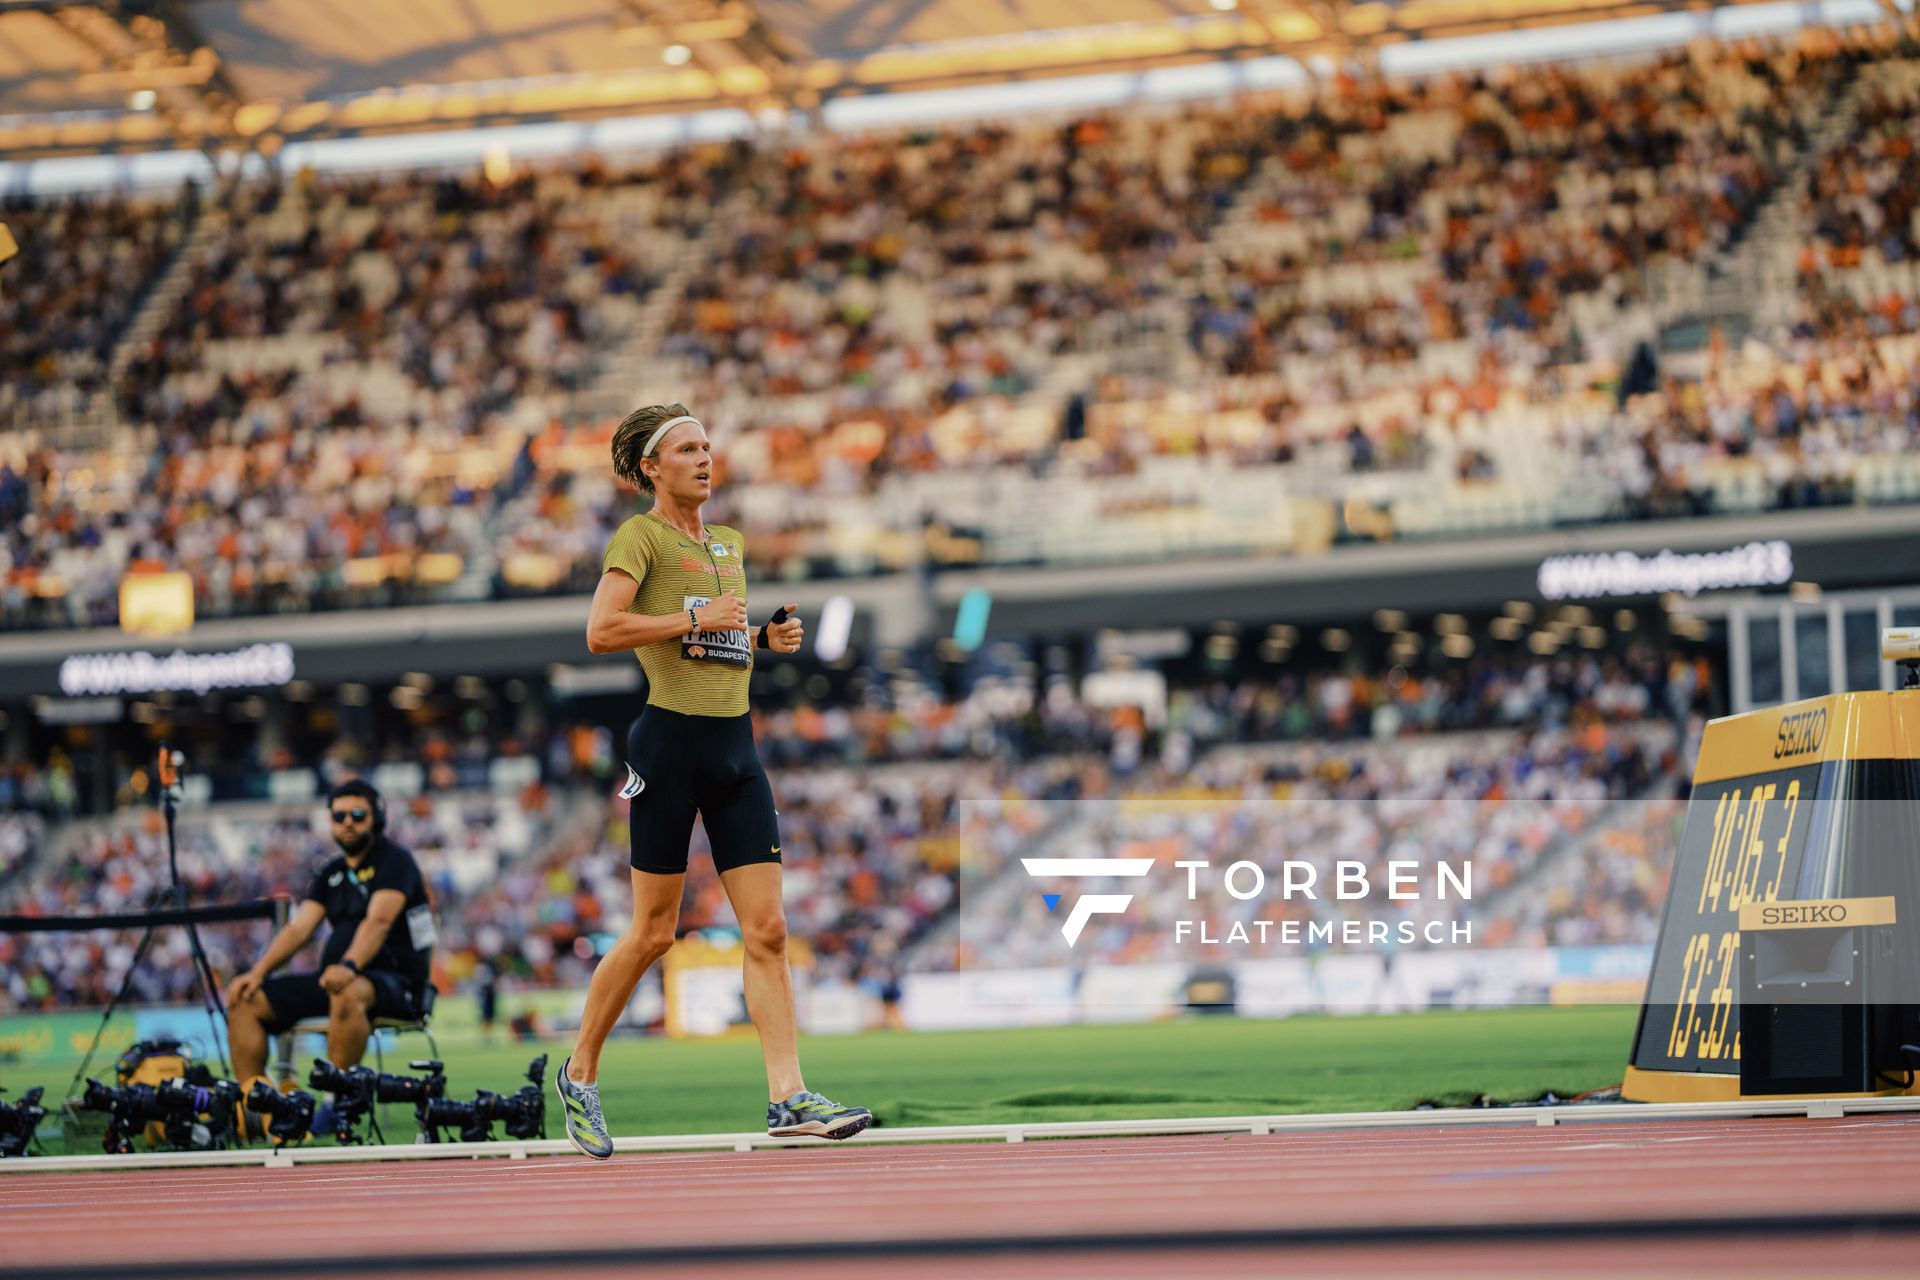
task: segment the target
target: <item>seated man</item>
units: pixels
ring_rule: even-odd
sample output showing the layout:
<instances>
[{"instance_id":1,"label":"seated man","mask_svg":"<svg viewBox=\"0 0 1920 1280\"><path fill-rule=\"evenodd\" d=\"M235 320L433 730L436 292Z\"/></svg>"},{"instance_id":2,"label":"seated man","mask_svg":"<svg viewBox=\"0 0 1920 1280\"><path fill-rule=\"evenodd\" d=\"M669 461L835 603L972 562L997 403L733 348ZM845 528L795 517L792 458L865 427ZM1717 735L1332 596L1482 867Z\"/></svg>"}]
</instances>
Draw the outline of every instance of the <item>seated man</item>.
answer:
<instances>
[{"instance_id":1,"label":"seated man","mask_svg":"<svg viewBox=\"0 0 1920 1280\"><path fill-rule=\"evenodd\" d=\"M230 1051L237 1078L243 1081L265 1074L269 1037L309 1018L328 1017L328 1059L341 1068L359 1064L376 1017L411 1019L421 1017L435 934L430 901L423 877L411 853L385 837L384 807L376 790L363 780L348 780L335 787L329 797L331 831L343 854L318 870L290 921L277 933L258 962L228 985ZM323 919L330 925L320 972L267 977L305 947Z\"/></svg>"}]
</instances>

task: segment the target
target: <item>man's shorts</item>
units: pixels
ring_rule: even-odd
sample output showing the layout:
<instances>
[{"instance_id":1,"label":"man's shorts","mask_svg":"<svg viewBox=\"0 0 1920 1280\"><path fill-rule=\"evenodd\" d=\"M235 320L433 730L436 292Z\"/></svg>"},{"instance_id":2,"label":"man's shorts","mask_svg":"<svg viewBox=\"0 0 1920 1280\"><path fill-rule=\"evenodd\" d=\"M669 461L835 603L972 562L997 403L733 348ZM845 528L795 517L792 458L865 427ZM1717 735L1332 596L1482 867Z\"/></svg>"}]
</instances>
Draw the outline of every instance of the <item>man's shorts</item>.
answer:
<instances>
[{"instance_id":1,"label":"man's shorts","mask_svg":"<svg viewBox=\"0 0 1920 1280\"><path fill-rule=\"evenodd\" d=\"M318 973L297 973L268 978L261 985L261 990L273 1012L273 1020L267 1029L276 1032L285 1030L299 1022L329 1017L331 997L320 984ZM369 1017L412 1021L421 1018L420 993L406 978L390 971L366 970L361 974L373 984L375 998Z\"/></svg>"},{"instance_id":2,"label":"man's shorts","mask_svg":"<svg viewBox=\"0 0 1920 1280\"><path fill-rule=\"evenodd\" d=\"M781 860L781 842L771 786L755 748L749 714L727 717L687 715L649 704L630 728L627 742L628 788L641 787L630 799L630 863L636 869L657 874L683 874L687 869L692 829L696 812L705 826L717 871Z\"/></svg>"}]
</instances>

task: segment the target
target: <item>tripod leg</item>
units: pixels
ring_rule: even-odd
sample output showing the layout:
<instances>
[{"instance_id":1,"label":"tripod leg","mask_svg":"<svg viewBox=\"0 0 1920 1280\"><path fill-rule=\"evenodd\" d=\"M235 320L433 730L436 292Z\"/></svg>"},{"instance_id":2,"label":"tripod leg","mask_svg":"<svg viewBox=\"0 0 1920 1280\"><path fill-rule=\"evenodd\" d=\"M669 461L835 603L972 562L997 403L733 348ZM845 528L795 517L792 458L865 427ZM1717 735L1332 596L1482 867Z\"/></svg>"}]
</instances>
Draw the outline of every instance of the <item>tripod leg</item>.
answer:
<instances>
[{"instance_id":1,"label":"tripod leg","mask_svg":"<svg viewBox=\"0 0 1920 1280\"><path fill-rule=\"evenodd\" d=\"M284 1093L287 1087L296 1083L294 1072L294 1052L296 1033L290 1029L277 1034L272 1038L273 1058L269 1065L269 1074Z\"/></svg>"},{"instance_id":2,"label":"tripod leg","mask_svg":"<svg viewBox=\"0 0 1920 1280\"><path fill-rule=\"evenodd\" d=\"M227 1052L227 1017L214 971L201 943L196 926L190 921L186 926L191 943L197 977L202 985L212 1038L222 1067L223 1076L230 1076L232 1071Z\"/></svg>"},{"instance_id":3,"label":"tripod leg","mask_svg":"<svg viewBox=\"0 0 1920 1280\"><path fill-rule=\"evenodd\" d=\"M232 1070L227 1051L226 1013L215 975L195 924L190 918L185 924L197 977L202 985L212 1038L224 1075L230 1075ZM171 894L177 898L182 908L190 908L190 900L179 874L175 820L178 800L172 788L165 788L161 798L167 836Z\"/></svg>"},{"instance_id":4,"label":"tripod leg","mask_svg":"<svg viewBox=\"0 0 1920 1280\"><path fill-rule=\"evenodd\" d=\"M108 1003L103 1013L101 1021L67 1091L68 1098L78 1096L78 1092L94 1055L114 1013L126 999L132 987L134 978L155 937L155 926L149 925L143 932L131 962L118 989Z\"/></svg>"}]
</instances>

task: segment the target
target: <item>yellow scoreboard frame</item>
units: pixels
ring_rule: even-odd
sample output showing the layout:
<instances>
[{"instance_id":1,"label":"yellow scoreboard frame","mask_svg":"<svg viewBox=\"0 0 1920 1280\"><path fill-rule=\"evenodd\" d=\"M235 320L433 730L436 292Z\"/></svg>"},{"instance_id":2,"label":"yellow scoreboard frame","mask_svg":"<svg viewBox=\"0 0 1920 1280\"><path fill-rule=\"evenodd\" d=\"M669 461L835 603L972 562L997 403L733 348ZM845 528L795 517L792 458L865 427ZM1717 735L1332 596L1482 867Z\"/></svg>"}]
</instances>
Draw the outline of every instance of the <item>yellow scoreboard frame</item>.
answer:
<instances>
[{"instance_id":1,"label":"yellow scoreboard frame","mask_svg":"<svg viewBox=\"0 0 1920 1280\"><path fill-rule=\"evenodd\" d=\"M1706 726L1693 779L1694 786L1623 1088L1626 1099L1649 1102L1731 1101L1741 1099L1738 975L1741 908L1769 902L1888 897L1895 900L1897 941L1891 987L1913 1001L1920 964L1920 844L1894 843L1898 857L1866 849L1887 850L1885 821L1896 821L1905 834L1920 834L1920 691L1842 693L1716 720ZM1843 1096L1920 1094L1917 1083ZM1867 812L1879 814L1878 826L1858 820Z\"/></svg>"}]
</instances>

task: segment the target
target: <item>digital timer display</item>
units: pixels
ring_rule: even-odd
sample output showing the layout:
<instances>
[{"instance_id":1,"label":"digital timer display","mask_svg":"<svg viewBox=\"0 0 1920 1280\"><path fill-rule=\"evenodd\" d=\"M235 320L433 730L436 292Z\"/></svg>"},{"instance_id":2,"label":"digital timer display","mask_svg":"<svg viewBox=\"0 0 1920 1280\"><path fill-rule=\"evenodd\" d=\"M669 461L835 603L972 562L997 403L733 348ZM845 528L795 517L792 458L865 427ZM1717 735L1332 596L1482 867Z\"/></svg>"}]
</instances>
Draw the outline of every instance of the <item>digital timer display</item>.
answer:
<instances>
[{"instance_id":1,"label":"digital timer display","mask_svg":"<svg viewBox=\"0 0 1920 1280\"><path fill-rule=\"evenodd\" d=\"M1666 911L1655 955L1633 1065L1649 1070L1736 1070L1739 1057L1738 986L1739 913L1742 906L1799 897L1799 878L1814 814L1821 764L1703 784L1694 790L1674 867Z\"/></svg>"}]
</instances>

